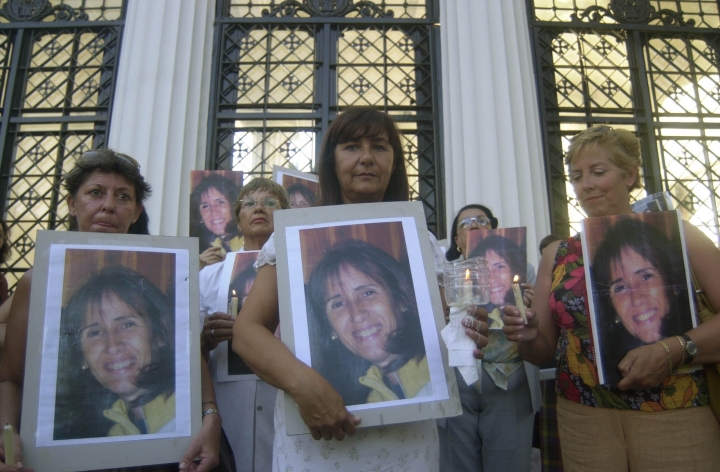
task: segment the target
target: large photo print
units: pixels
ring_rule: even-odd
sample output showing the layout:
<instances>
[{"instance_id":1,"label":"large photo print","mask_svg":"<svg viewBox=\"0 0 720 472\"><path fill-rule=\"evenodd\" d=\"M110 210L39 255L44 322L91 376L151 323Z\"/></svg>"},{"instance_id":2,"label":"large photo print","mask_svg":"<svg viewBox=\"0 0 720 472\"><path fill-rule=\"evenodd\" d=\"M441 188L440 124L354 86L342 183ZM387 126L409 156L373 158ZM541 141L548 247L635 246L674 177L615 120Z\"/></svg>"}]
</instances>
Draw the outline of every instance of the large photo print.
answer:
<instances>
[{"instance_id":1,"label":"large photo print","mask_svg":"<svg viewBox=\"0 0 720 472\"><path fill-rule=\"evenodd\" d=\"M672 211L584 219L582 224L584 253L591 263L585 265L586 276L591 285L590 317L600 382L615 385L623 378L617 366L629 351L641 346L655 343L665 338L683 334L696 326L694 308L689 295L690 279L679 214Z\"/></svg>"},{"instance_id":2,"label":"large photo print","mask_svg":"<svg viewBox=\"0 0 720 472\"><path fill-rule=\"evenodd\" d=\"M186 354L178 353L177 339L181 339L180 349L187 350L189 308L186 294L178 293L178 284L187 278L188 255L169 250L127 250L115 248L80 248L52 246L49 279L60 283L49 284L46 314L46 334L57 333L45 345L43 352L38 434L38 445L49 445L178 436L189 433L189 392L178 391L178 385L187 385L189 381L189 365Z\"/></svg>"}]
</instances>

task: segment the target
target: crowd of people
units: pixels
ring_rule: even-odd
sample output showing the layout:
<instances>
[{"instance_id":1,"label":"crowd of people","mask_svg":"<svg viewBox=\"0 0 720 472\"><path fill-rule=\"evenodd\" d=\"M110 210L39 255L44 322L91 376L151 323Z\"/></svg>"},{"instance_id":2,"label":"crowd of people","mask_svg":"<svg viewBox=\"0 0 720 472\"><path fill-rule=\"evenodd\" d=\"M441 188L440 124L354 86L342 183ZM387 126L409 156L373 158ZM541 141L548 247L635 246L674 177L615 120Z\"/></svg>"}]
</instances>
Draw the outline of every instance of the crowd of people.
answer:
<instances>
[{"instance_id":1,"label":"crowd of people","mask_svg":"<svg viewBox=\"0 0 720 472\"><path fill-rule=\"evenodd\" d=\"M603 321L596 329L622 346L602 359L613 375L601 385L588 318L589 295L580 236L544 239L537 275L517 241L492 232L471 249L467 244L470 231L498 229L500 223L487 206L472 203L462 208L452 221L449 249L443 253L432 233L427 236L440 282L445 261L482 256L488 265L489 303L481 308L469 307L463 330L476 346L472 356L481 361L481 390L456 376L462 410L461 416L363 428L362 413L350 414L347 405L421 397L433 394L411 274L404 262L366 241L349 238L329 246L307 276L305 291L313 368L298 360L281 341L273 211L293 208L409 201L410 195L403 149L396 123L384 112L358 106L341 112L326 131L317 166L318 196L259 177L239 188L227 179L207 177L193 192L191 209L197 216L196 234L201 240L200 303L203 424L177 464L141 467L136 470L361 471L530 471L535 416L543 403L538 368L556 362L557 416L563 467L568 471L714 470L720 462L720 427L710 407L708 387L702 368L678 374L677 368L720 362L720 317L694 326L669 315L688 305L694 292L683 286L670 239L635 219L621 218L607 232L590 263L594 282L609 288L598 302ZM172 428L175 420L174 343L173 308L166 290L133 268L111 265L89 275L63 306L59 401L65 406L55 418L55 436L62 439L151 434ZM71 229L84 232L147 233L148 218L142 206L151 191L135 159L108 149L85 152L65 178ZM589 218L631 214L630 191L641 187L639 141L630 131L595 125L574 137L567 153L568 176L578 200ZM0 281L0 423L14 426L16 464L4 464L7 453L0 444L0 472L25 470L19 433L33 269L22 276L12 297ZM690 270L711 307L720 307L720 286L713 282L720 252L700 230L683 221ZM221 381L217 376L219 347L225 343L257 376L257 380ZM228 311L225 261L232 252L256 254L254 268L239 271L231 282L239 301L237 318ZM297 403L310 434L287 435L284 391ZM519 273L526 319L521 318L511 278ZM3 224L0 257L8 257L8 227ZM87 409L91 396L100 409Z\"/></svg>"}]
</instances>

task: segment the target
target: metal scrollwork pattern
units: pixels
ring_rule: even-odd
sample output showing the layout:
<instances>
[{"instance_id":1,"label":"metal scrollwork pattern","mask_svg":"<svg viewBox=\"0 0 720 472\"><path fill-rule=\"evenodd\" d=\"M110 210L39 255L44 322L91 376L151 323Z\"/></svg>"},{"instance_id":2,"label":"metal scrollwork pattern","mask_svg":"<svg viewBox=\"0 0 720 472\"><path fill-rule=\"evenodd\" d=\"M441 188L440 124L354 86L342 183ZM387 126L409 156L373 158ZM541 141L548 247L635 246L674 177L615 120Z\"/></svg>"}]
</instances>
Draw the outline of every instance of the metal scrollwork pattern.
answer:
<instances>
[{"instance_id":1,"label":"metal scrollwork pattern","mask_svg":"<svg viewBox=\"0 0 720 472\"><path fill-rule=\"evenodd\" d=\"M578 14L571 15L571 20L576 21L587 21L593 23L600 23L605 17L610 18L621 24L648 24L656 20L660 20L664 25L691 26L695 25L694 19L684 20L682 11L678 12L667 9L657 9L651 5L649 0L610 0L609 8L605 8L598 6L592 6L587 8Z\"/></svg>"},{"instance_id":2,"label":"metal scrollwork pattern","mask_svg":"<svg viewBox=\"0 0 720 472\"><path fill-rule=\"evenodd\" d=\"M392 18L395 14L390 10L386 11L373 2L366 0L362 0L356 3L351 0L286 0L269 10L265 8L262 12L263 17L296 17L300 11L310 16L329 17L343 17L353 12L358 12L363 18Z\"/></svg>"},{"instance_id":3,"label":"metal scrollwork pattern","mask_svg":"<svg viewBox=\"0 0 720 472\"><path fill-rule=\"evenodd\" d=\"M63 4L54 6L47 0L8 0L0 9L0 15L11 22L26 22L41 21L53 14L56 21L88 20L88 15L82 11L78 11L67 5Z\"/></svg>"}]
</instances>

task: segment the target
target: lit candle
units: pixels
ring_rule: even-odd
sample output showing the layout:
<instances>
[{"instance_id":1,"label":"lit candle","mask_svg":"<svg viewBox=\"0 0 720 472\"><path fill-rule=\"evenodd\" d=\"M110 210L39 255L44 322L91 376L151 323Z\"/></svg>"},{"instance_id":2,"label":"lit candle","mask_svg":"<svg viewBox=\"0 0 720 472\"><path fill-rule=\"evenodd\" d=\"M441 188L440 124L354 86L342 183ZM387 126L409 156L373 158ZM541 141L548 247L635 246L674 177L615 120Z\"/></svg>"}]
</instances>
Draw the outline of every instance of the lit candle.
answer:
<instances>
[{"instance_id":1,"label":"lit candle","mask_svg":"<svg viewBox=\"0 0 720 472\"><path fill-rule=\"evenodd\" d=\"M472 304L473 298L473 284L470 278L470 273L469 269L466 269L465 278L463 285L463 303L468 304Z\"/></svg>"},{"instance_id":2,"label":"lit candle","mask_svg":"<svg viewBox=\"0 0 720 472\"><path fill-rule=\"evenodd\" d=\"M14 446L14 436L13 429L11 425L7 424L4 428L4 438L5 460L5 464L10 466L15 467Z\"/></svg>"},{"instance_id":3,"label":"lit candle","mask_svg":"<svg viewBox=\"0 0 720 472\"><path fill-rule=\"evenodd\" d=\"M525 311L525 307L521 291L518 283L519 279L519 275L515 275L513 281L512 287L515 300L515 305L517 306L524 321L527 323L527 319Z\"/></svg>"},{"instance_id":4,"label":"lit candle","mask_svg":"<svg viewBox=\"0 0 720 472\"><path fill-rule=\"evenodd\" d=\"M233 290L233 295L231 299L231 316L236 319L238 312L238 297L236 296L236 292L237 291Z\"/></svg>"}]
</instances>

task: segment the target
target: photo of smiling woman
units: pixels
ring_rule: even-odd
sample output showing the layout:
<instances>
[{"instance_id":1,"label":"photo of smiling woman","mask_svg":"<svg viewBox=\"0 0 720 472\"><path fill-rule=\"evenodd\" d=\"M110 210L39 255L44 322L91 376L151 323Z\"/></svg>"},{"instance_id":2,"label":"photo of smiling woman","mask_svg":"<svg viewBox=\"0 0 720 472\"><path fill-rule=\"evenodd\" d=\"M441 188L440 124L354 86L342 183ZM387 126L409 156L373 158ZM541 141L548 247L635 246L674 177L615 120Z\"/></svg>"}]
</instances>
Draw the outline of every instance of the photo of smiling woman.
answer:
<instances>
[{"instance_id":1,"label":"photo of smiling woman","mask_svg":"<svg viewBox=\"0 0 720 472\"><path fill-rule=\"evenodd\" d=\"M54 440L175 432L175 347L174 284L168 283L167 294L147 277L124 265L107 265L94 273L74 292L62 312L54 430Z\"/></svg>"},{"instance_id":2,"label":"photo of smiling woman","mask_svg":"<svg viewBox=\"0 0 720 472\"><path fill-rule=\"evenodd\" d=\"M240 186L234 180L242 183L242 172L215 171L192 171L192 181L202 178L194 187L191 194L190 215L190 236L200 238L200 244L199 251L202 253L212 247L220 247L223 254L235 251L243 247L243 241L234 217L232 207L240 191Z\"/></svg>"},{"instance_id":3,"label":"photo of smiling woman","mask_svg":"<svg viewBox=\"0 0 720 472\"><path fill-rule=\"evenodd\" d=\"M405 399L433 395L418 311L409 267L375 245L356 239L347 239L334 245L313 269L305 291L308 308L312 367L322 374L341 395L346 405L352 405Z\"/></svg>"},{"instance_id":4,"label":"photo of smiling woman","mask_svg":"<svg viewBox=\"0 0 720 472\"><path fill-rule=\"evenodd\" d=\"M599 344L599 367L604 375L604 383L615 385L623 378L617 366L629 351L643 345L653 344L665 338L683 334L693 328L683 251L680 238L677 214L673 212L665 212L622 217L603 218L607 229L592 258L591 279ZM586 230L589 245L597 235L595 230ZM602 221L595 221L593 227L600 230ZM639 218L652 220L645 223Z\"/></svg>"}]
</instances>

